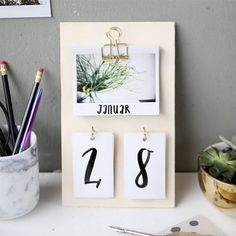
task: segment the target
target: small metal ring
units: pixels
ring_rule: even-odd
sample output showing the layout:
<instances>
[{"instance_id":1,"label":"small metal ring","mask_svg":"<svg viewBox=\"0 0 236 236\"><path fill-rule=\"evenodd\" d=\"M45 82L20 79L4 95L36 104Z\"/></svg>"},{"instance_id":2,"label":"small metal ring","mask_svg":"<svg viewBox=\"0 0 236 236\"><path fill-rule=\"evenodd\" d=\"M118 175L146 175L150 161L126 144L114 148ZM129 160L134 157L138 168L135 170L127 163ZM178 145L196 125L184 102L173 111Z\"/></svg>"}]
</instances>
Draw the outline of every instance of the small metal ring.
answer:
<instances>
[{"instance_id":1,"label":"small metal ring","mask_svg":"<svg viewBox=\"0 0 236 236\"><path fill-rule=\"evenodd\" d=\"M147 136L148 132L146 130L144 126L143 128L143 134L144 132L143 140L144 142L147 141Z\"/></svg>"},{"instance_id":2,"label":"small metal ring","mask_svg":"<svg viewBox=\"0 0 236 236\"><path fill-rule=\"evenodd\" d=\"M91 135L90 140L93 140L91 141L95 140L96 135L96 131L92 125L91 130Z\"/></svg>"}]
</instances>

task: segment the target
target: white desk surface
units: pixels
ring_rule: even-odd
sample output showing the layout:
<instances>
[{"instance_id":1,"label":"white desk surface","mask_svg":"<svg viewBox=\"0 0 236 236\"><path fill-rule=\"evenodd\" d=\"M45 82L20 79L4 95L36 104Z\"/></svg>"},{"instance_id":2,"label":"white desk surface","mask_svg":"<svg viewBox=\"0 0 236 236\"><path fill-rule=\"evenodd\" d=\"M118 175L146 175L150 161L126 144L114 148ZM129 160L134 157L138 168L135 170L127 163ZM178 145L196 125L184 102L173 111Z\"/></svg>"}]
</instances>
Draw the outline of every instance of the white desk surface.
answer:
<instances>
[{"instance_id":1,"label":"white desk surface","mask_svg":"<svg viewBox=\"0 0 236 236\"><path fill-rule=\"evenodd\" d=\"M61 174L57 173L40 173L41 195L39 203L32 212L25 216L14 220L6 221L0 221L0 236L91 236L120 236L115 232L111 231L107 226L114 225L149 233L155 234L171 226L179 223L195 216L205 216L217 225L229 236L236 236L236 217L230 217L225 215L216 209L206 200L201 192L197 182L197 175L194 173L180 173L176 174L176 208L170 209L155 209L109 208L77 208L63 207L61 204Z\"/></svg>"}]
</instances>

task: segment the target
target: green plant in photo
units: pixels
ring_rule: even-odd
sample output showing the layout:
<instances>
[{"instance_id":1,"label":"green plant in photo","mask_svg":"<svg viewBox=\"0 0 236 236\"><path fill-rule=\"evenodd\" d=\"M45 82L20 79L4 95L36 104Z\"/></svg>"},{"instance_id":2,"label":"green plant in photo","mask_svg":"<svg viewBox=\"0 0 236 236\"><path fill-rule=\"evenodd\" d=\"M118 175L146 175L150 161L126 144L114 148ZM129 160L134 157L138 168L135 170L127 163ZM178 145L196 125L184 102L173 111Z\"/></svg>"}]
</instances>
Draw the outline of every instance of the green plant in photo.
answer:
<instances>
[{"instance_id":1,"label":"green plant in photo","mask_svg":"<svg viewBox=\"0 0 236 236\"><path fill-rule=\"evenodd\" d=\"M222 150L219 149L215 147L212 147L200 153L199 159L200 163L201 166L213 177L225 182L232 184L236 184L236 145L235 140L236 142L236 137L234 136L231 141L230 141L225 138L220 136L220 139L228 146Z\"/></svg>"},{"instance_id":2,"label":"green plant in photo","mask_svg":"<svg viewBox=\"0 0 236 236\"><path fill-rule=\"evenodd\" d=\"M136 73L135 69L127 64L122 62L118 60L112 61L101 61L100 63L96 63L93 56L76 55L76 61L77 83L77 92L80 92L84 95L77 97L77 102L83 102L83 100L89 97L91 102L95 102L95 97L97 97L97 92L102 91L107 91L115 89L120 87L126 84L128 80L132 78Z\"/></svg>"}]
</instances>

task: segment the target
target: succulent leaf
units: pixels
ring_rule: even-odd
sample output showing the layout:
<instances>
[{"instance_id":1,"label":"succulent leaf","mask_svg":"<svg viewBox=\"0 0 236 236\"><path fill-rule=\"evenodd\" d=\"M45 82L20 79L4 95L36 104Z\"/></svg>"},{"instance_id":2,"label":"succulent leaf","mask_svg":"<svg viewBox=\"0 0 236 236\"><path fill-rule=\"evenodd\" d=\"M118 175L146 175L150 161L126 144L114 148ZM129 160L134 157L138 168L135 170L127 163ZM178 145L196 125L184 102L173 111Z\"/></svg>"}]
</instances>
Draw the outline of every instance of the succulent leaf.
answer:
<instances>
[{"instance_id":1,"label":"succulent leaf","mask_svg":"<svg viewBox=\"0 0 236 236\"><path fill-rule=\"evenodd\" d=\"M230 158L231 158L229 153L225 153L221 152L218 154L220 155L220 159L224 162L226 162L230 160Z\"/></svg>"},{"instance_id":2,"label":"succulent leaf","mask_svg":"<svg viewBox=\"0 0 236 236\"><path fill-rule=\"evenodd\" d=\"M213 167L211 167L210 169L209 167L209 171L210 175L211 175L216 178L221 174L219 173L217 168Z\"/></svg>"},{"instance_id":3,"label":"succulent leaf","mask_svg":"<svg viewBox=\"0 0 236 236\"><path fill-rule=\"evenodd\" d=\"M233 143L224 137L223 136L219 136L220 140L222 141L227 145L233 148L234 149L236 149L236 144Z\"/></svg>"},{"instance_id":4,"label":"succulent leaf","mask_svg":"<svg viewBox=\"0 0 236 236\"><path fill-rule=\"evenodd\" d=\"M214 165L214 167L218 170L218 174L219 172L220 174L226 171L227 171L227 164L222 161L215 160Z\"/></svg>"},{"instance_id":5,"label":"succulent leaf","mask_svg":"<svg viewBox=\"0 0 236 236\"><path fill-rule=\"evenodd\" d=\"M227 179L231 181L234 177L235 173L235 170L232 168L228 168L227 171L223 172L222 175Z\"/></svg>"},{"instance_id":6,"label":"succulent leaf","mask_svg":"<svg viewBox=\"0 0 236 236\"><path fill-rule=\"evenodd\" d=\"M231 150L233 151L229 151L228 153L230 156L229 160L236 160L236 150Z\"/></svg>"},{"instance_id":7,"label":"succulent leaf","mask_svg":"<svg viewBox=\"0 0 236 236\"><path fill-rule=\"evenodd\" d=\"M219 150L214 147L212 147L205 152L210 156L211 156L212 159L219 159L218 151Z\"/></svg>"},{"instance_id":8,"label":"succulent leaf","mask_svg":"<svg viewBox=\"0 0 236 236\"><path fill-rule=\"evenodd\" d=\"M236 151L231 148L226 148L222 150L218 150L216 147L212 147L200 153L199 158L199 162L202 167L212 176L217 179L231 183L235 183L236 177Z\"/></svg>"},{"instance_id":9,"label":"succulent leaf","mask_svg":"<svg viewBox=\"0 0 236 236\"><path fill-rule=\"evenodd\" d=\"M200 164L203 166L208 167L213 165L213 161L210 157L209 159L209 154L207 152L203 152L201 156L200 157Z\"/></svg>"},{"instance_id":10,"label":"succulent leaf","mask_svg":"<svg viewBox=\"0 0 236 236\"><path fill-rule=\"evenodd\" d=\"M227 161L226 164L230 165L236 168L236 160L229 160L231 161Z\"/></svg>"},{"instance_id":11,"label":"succulent leaf","mask_svg":"<svg viewBox=\"0 0 236 236\"><path fill-rule=\"evenodd\" d=\"M234 135L231 140L231 141L235 146L236 144L236 135Z\"/></svg>"}]
</instances>

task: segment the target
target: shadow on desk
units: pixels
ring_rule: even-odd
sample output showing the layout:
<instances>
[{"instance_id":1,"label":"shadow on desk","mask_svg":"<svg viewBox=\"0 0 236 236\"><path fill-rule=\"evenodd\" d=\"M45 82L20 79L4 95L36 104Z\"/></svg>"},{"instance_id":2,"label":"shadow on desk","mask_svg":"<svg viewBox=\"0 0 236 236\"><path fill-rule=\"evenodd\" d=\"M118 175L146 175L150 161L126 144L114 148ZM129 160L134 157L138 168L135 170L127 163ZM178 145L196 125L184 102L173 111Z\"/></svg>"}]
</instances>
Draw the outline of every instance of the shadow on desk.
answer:
<instances>
[{"instance_id":1,"label":"shadow on desk","mask_svg":"<svg viewBox=\"0 0 236 236\"><path fill-rule=\"evenodd\" d=\"M176 207L180 206L185 201L189 198L193 197L197 194L195 193L201 190L200 189L196 177L197 173L193 175L192 173L178 173L178 178L176 178L175 188L176 196ZM187 178L186 176L187 174Z\"/></svg>"},{"instance_id":2,"label":"shadow on desk","mask_svg":"<svg viewBox=\"0 0 236 236\"><path fill-rule=\"evenodd\" d=\"M47 173L40 173L40 197L38 205L36 206L34 210L25 216L18 219L27 219L27 217L33 217L39 215L46 214L44 215L51 214L47 211L54 206L62 207L61 194L61 175L56 174L54 175ZM189 173L190 174L182 173L178 173L178 178L176 178L176 207L179 207L190 200L188 199L194 199L198 196L199 199L198 191L200 193L200 189L198 185L197 179L195 174ZM54 210L50 213L55 213ZM50 175L50 178L47 177Z\"/></svg>"}]
</instances>

